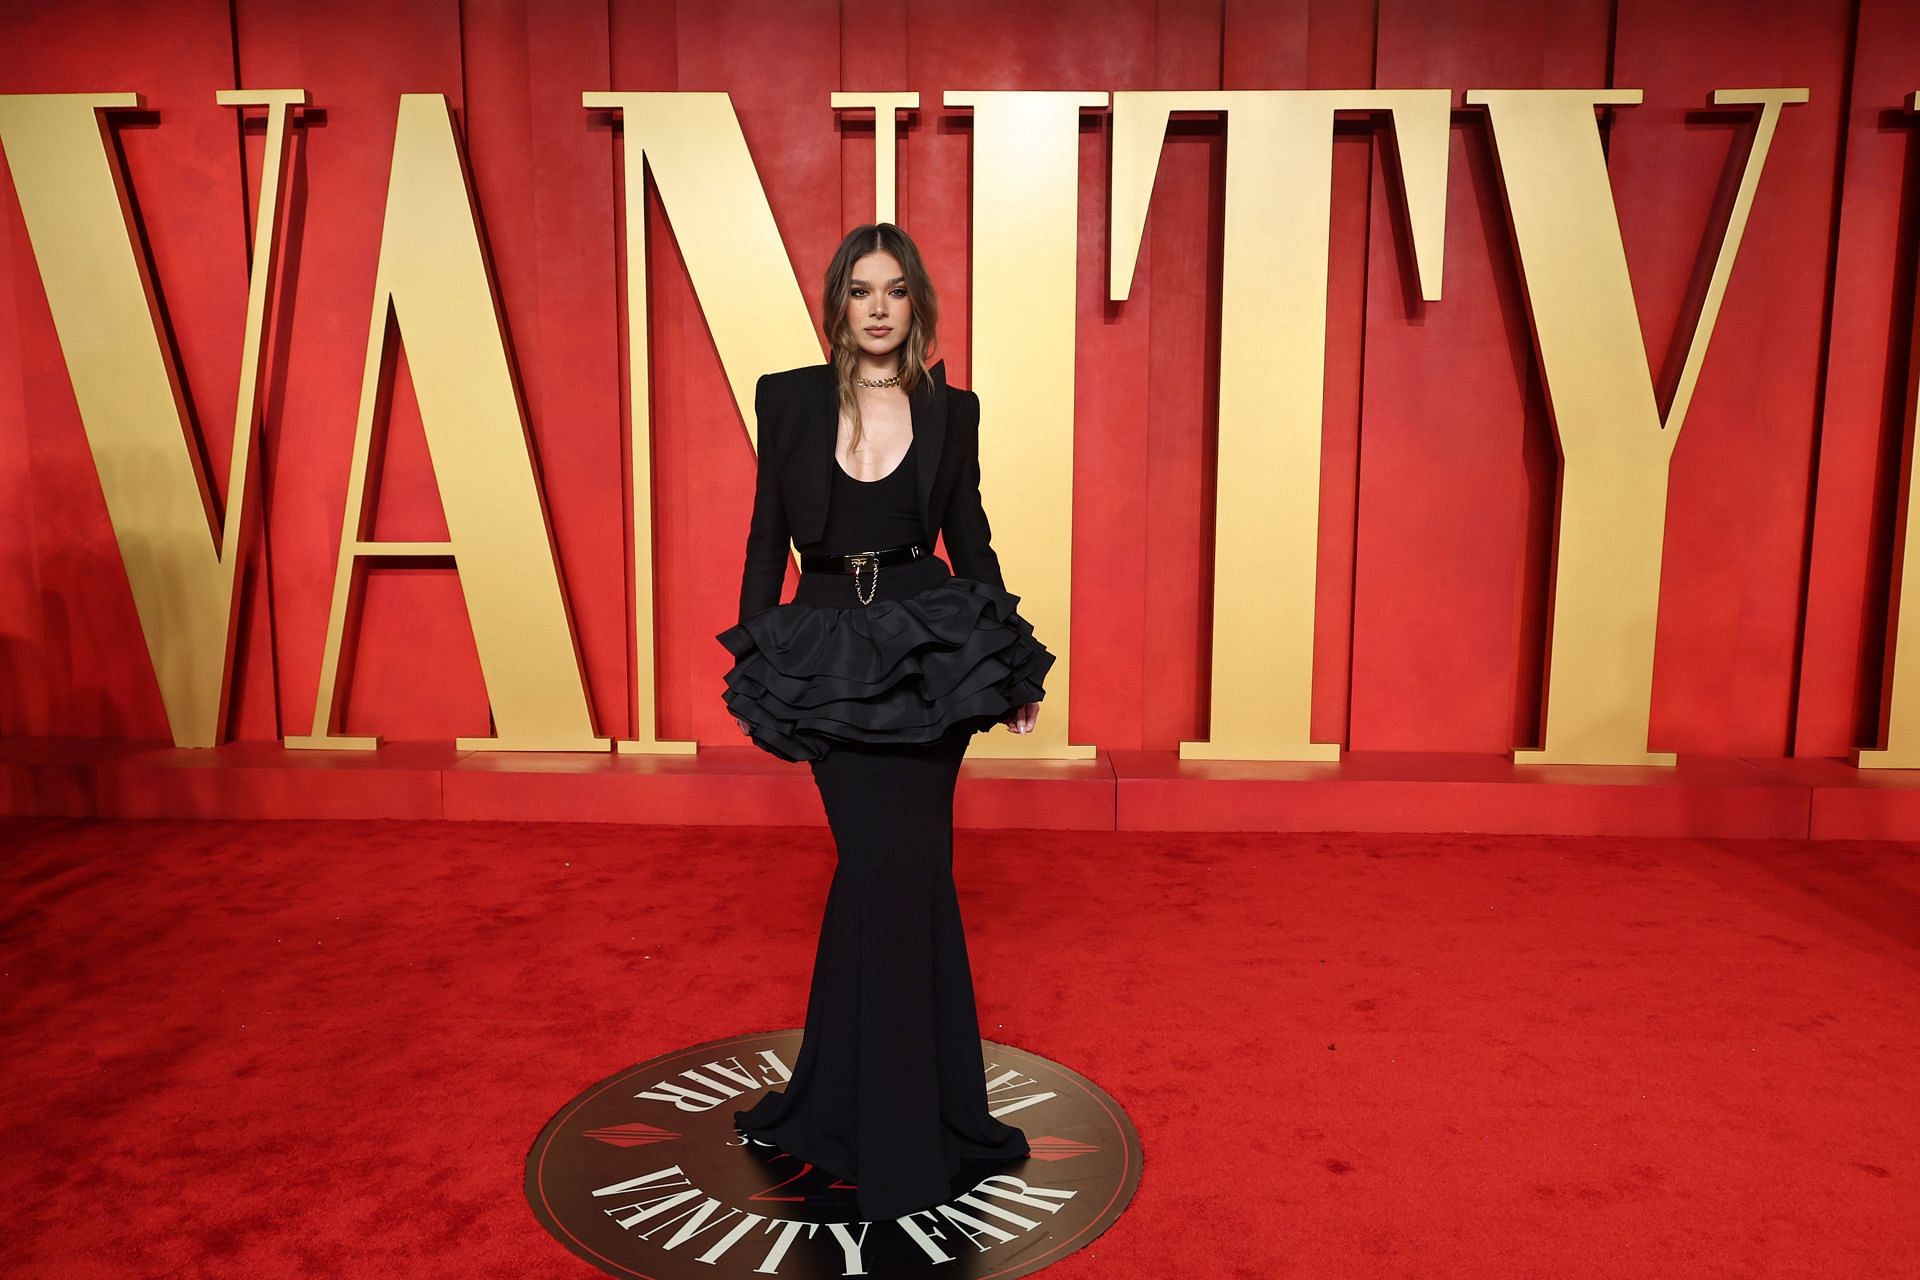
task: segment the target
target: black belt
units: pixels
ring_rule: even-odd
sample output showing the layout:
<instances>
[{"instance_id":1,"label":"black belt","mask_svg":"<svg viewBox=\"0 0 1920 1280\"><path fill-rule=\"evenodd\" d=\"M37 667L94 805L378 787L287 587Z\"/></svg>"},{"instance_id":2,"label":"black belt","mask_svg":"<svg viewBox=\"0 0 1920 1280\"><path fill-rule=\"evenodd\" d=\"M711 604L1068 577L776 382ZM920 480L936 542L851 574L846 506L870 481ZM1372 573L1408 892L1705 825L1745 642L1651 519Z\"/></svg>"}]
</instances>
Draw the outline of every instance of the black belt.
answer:
<instances>
[{"instance_id":1,"label":"black belt","mask_svg":"<svg viewBox=\"0 0 1920 1280\"><path fill-rule=\"evenodd\" d=\"M865 551L840 555L801 553L801 567L804 572L839 573L852 573L857 575L861 570L913 561L930 554L931 548L916 542L885 549Z\"/></svg>"},{"instance_id":2,"label":"black belt","mask_svg":"<svg viewBox=\"0 0 1920 1280\"><path fill-rule=\"evenodd\" d=\"M863 605L870 604L876 591L880 567L919 560L931 553L931 548L917 542L890 548L864 551L840 555L801 553L802 572L853 574L856 597ZM862 593L860 574L864 570L870 574L866 588Z\"/></svg>"}]
</instances>

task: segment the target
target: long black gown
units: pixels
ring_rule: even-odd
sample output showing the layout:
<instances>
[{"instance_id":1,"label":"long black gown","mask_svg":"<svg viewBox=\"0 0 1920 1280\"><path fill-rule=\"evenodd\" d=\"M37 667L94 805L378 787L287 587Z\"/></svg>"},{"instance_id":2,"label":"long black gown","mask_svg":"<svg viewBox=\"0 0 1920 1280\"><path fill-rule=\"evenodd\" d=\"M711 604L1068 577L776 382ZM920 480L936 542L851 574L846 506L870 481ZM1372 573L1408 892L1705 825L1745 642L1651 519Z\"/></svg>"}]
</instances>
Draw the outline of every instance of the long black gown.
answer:
<instances>
[{"instance_id":1,"label":"long black gown","mask_svg":"<svg viewBox=\"0 0 1920 1280\"><path fill-rule=\"evenodd\" d=\"M959 767L973 733L989 729L1013 706L1038 699L1052 657L1013 608L1018 597L953 575L944 561L931 555L860 576L871 602L862 605L851 575L805 572L793 601L764 611L718 636L739 659L728 677L728 706L753 725L755 743L787 759L809 759L839 856L822 920L801 1045L789 1084L734 1114L740 1130L852 1183L862 1218L885 1221L948 1200L999 1164L1031 1154L1024 1132L989 1115L975 997L952 869L952 801ZM835 462L828 520L820 538L800 550L834 554L927 541L915 511L913 445L902 462L878 482L857 481Z\"/></svg>"}]
</instances>

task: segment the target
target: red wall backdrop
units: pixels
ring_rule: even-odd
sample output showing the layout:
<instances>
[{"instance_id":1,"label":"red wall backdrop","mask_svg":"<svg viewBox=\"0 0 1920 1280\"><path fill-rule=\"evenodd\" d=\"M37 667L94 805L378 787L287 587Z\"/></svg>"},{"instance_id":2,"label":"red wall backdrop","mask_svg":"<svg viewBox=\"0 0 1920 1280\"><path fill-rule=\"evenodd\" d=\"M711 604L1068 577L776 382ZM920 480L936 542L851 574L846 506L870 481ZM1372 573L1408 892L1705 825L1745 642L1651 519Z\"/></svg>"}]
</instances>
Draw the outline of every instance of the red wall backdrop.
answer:
<instances>
[{"instance_id":1,"label":"red wall backdrop","mask_svg":"<svg viewBox=\"0 0 1920 1280\"><path fill-rule=\"evenodd\" d=\"M1703 108L1715 87L1807 85L1811 101L1785 111L1673 468L1649 747L1721 755L1834 755L1875 741L1914 297L1920 125L1899 106L1920 84L1920 9L1905 0L1404 0L955 2L731 0L382 0L15 3L0 13L0 92L139 90L152 108L115 126L205 453L224 494L261 134L213 101L219 87L306 87L314 107L303 130L265 438L267 553L247 579L233 734L263 740L309 728L340 528L395 113L402 92L445 93L464 136L601 732L632 731L618 138L608 117L579 106L584 89L724 91L731 94L798 277L809 298L840 234L872 216L872 128L828 109L835 89L917 89L923 105L901 144L899 218L924 248L942 291L951 379L969 383L969 117L938 105L945 89L1421 88L1633 86L1646 96L1606 125L1608 153L1651 366L1665 407L1750 124ZM1314 735L1355 748L1499 752L1537 744L1556 458L1483 116L1455 113L1443 301L1421 304L1370 132L1342 123L1336 142ZM1082 122L1072 740L1114 748L1165 748L1204 733L1223 132L1217 122L1177 120L1167 144L1132 298L1105 302L1107 119ZM165 738L168 730L10 179L0 182L0 734ZM721 743L738 739L718 698L749 506L753 457L662 211L650 210L663 733ZM395 566L372 572L345 727L404 740L489 732L483 682L451 569ZM445 535L405 374L396 393L375 537Z\"/></svg>"}]
</instances>

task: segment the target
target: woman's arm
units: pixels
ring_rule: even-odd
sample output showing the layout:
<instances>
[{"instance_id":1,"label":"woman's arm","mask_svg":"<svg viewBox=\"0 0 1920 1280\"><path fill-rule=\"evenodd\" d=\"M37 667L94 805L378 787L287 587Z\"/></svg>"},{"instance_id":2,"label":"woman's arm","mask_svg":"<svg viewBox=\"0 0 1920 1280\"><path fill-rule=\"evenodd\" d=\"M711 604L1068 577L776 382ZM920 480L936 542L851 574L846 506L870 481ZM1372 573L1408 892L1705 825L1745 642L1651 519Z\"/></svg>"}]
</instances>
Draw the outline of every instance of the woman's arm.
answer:
<instances>
[{"instance_id":1,"label":"woman's arm","mask_svg":"<svg viewBox=\"0 0 1920 1280\"><path fill-rule=\"evenodd\" d=\"M946 510L942 533L955 574L1005 590L998 558L991 544L991 530L980 492L979 430L980 412L978 396L969 389L950 389L949 429L963 432L960 441L962 464ZM1031 733L1035 727L1040 706L1037 700L1009 710L1000 722L1016 733Z\"/></svg>"},{"instance_id":2,"label":"woman's arm","mask_svg":"<svg viewBox=\"0 0 1920 1280\"><path fill-rule=\"evenodd\" d=\"M956 574L1005 590L998 558L992 547L990 523L984 509L980 489L979 435L980 405L977 394L969 389L949 389L952 410L948 428L961 432L962 467L949 500L941 532Z\"/></svg>"},{"instance_id":3,"label":"woman's arm","mask_svg":"<svg viewBox=\"0 0 1920 1280\"><path fill-rule=\"evenodd\" d=\"M768 391L769 375L761 375L756 386L755 403L757 450L755 498L746 542L738 618L741 623L754 614L778 604L789 558L790 529L782 503L778 480L779 444L774 426L779 415L770 409Z\"/></svg>"}]
</instances>

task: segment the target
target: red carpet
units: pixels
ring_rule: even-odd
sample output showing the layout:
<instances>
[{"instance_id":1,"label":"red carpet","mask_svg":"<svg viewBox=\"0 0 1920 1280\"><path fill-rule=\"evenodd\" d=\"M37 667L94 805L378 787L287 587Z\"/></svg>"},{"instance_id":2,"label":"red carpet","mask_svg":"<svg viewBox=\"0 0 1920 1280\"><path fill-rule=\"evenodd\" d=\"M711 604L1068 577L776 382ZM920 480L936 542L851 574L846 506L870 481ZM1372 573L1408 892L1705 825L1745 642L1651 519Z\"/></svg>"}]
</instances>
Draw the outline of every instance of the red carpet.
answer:
<instances>
[{"instance_id":1,"label":"red carpet","mask_svg":"<svg viewBox=\"0 0 1920 1280\"><path fill-rule=\"evenodd\" d=\"M1045 1273L1065 1277L1911 1277L1919 1273L1920 858L1911 844L1542 838L999 833L961 831L956 866L985 1033L1081 1070L1127 1106L1145 1147L1144 1177L1131 1207L1103 1237ZM588 1084L661 1051L749 1029L798 1026L833 854L827 831L441 822L119 822L0 818L7 1073L4 1276L585 1277L597 1274L542 1232L521 1196L522 1159L547 1117Z\"/></svg>"}]
</instances>

